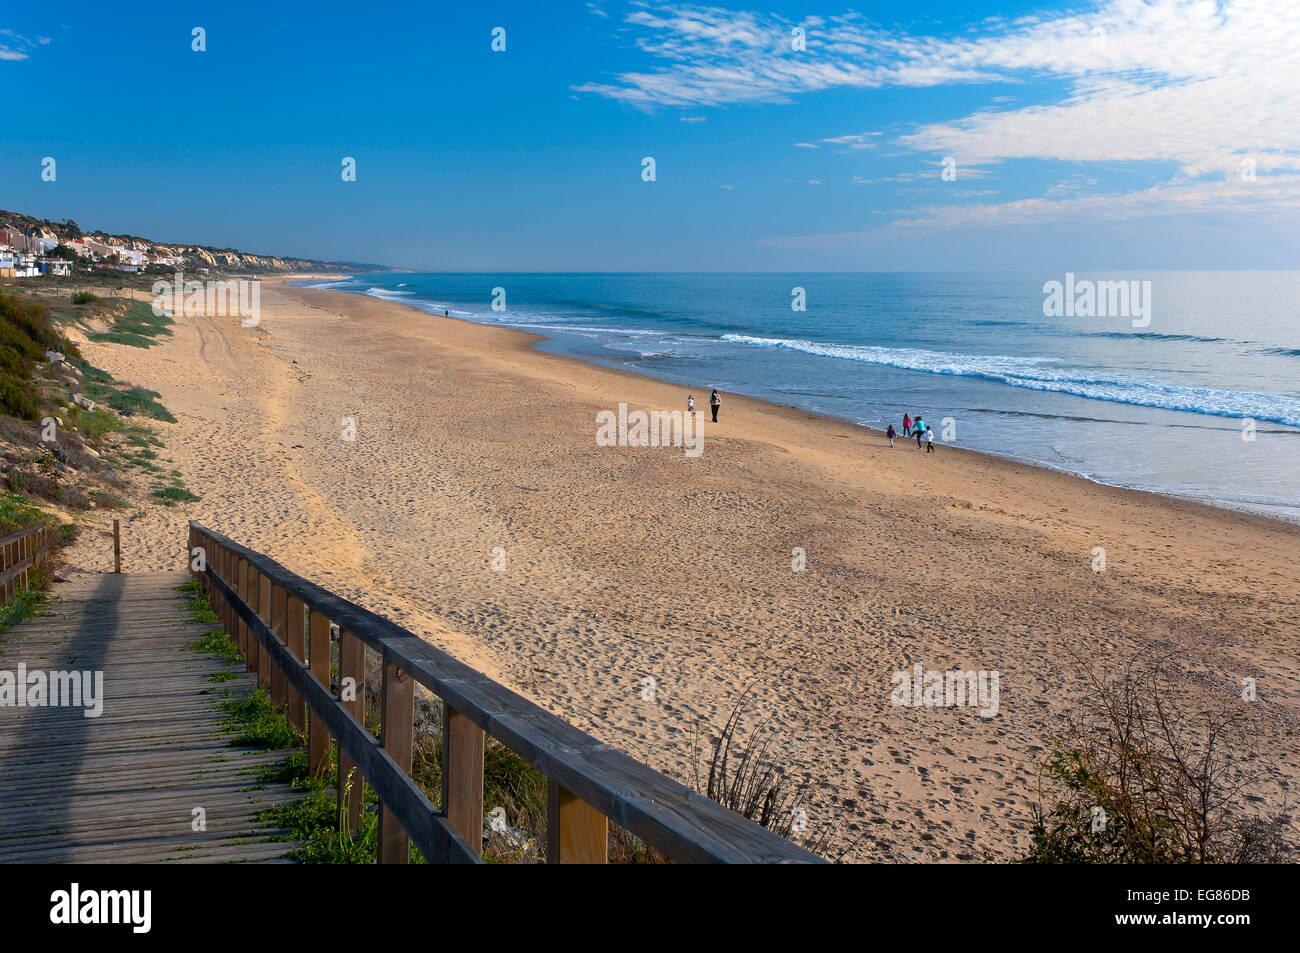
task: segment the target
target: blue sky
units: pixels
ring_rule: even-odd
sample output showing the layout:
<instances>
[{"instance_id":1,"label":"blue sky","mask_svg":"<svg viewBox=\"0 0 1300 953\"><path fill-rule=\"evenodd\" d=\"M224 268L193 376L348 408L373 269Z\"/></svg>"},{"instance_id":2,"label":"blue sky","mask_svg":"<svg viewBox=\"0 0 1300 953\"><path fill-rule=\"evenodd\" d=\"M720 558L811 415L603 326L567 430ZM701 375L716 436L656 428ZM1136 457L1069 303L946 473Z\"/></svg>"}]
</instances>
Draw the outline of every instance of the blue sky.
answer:
<instances>
[{"instance_id":1,"label":"blue sky","mask_svg":"<svg viewBox=\"0 0 1300 953\"><path fill-rule=\"evenodd\" d=\"M0 207L166 241L232 246L245 251L377 262L421 270L509 271L1114 269L1294 267L1300 251L1300 80L1300 9L1268 0L1107 0L1075 4L876 2L860 13L840 2L728 6L603 0L589 3L187 5L28 4L10 5L0 17L0 77L9 96L0 134ZM344 156L357 160L357 182L341 181ZM41 160L56 159L56 181L41 181ZM206 30L206 52L191 50L194 27ZM494 27L505 29L505 52L491 50ZM646 156L655 158L656 181L641 180ZM804 30L806 50L792 49L795 27ZM941 177L948 157L956 178Z\"/></svg>"}]
</instances>

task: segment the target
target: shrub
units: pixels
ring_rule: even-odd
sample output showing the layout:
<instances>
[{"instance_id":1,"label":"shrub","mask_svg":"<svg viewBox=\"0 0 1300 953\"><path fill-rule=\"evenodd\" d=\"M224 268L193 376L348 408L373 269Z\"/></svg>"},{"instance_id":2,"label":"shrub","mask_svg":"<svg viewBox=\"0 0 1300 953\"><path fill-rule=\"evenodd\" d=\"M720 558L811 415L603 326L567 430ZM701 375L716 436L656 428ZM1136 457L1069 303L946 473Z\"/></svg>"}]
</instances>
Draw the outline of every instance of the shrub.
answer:
<instances>
[{"instance_id":1,"label":"shrub","mask_svg":"<svg viewBox=\"0 0 1300 953\"><path fill-rule=\"evenodd\" d=\"M1205 689L1189 671L1177 671L1173 654L1149 661L1137 654L1112 675L1104 677L1076 657L1094 691L1079 713L1067 719L1063 732L1054 737L1040 777L1039 802L1034 805L1033 843L1025 863L1266 863L1283 862L1291 851L1283 833L1288 820L1285 805L1270 816L1248 816L1242 802L1261 779L1263 766L1256 742L1258 726L1246 702Z\"/></svg>"},{"instance_id":2,"label":"shrub","mask_svg":"<svg viewBox=\"0 0 1300 953\"><path fill-rule=\"evenodd\" d=\"M71 295L71 303L79 305L97 303L99 300L98 296L89 292L76 292Z\"/></svg>"}]
</instances>

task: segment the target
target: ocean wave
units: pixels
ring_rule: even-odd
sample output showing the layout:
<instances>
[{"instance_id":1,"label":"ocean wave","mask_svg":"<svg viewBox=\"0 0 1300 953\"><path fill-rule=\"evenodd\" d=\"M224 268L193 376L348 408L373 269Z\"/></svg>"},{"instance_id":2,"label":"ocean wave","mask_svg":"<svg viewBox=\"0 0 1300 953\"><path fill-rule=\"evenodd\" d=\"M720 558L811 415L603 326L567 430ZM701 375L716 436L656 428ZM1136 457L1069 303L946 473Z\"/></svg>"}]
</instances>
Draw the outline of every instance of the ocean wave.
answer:
<instances>
[{"instance_id":1,"label":"ocean wave","mask_svg":"<svg viewBox=\"0 0 1300 953\"><path fill-rule=\"evenodd\" d=\"M1107 378L1089 376L1083 370L1058 369L1059 359L1049 358L956 354L915 349L833 344L802 340L731 334L722 336L724 341L755 346L792 349L806 353L930 373L982 378L1025 389L1063 393L1091 399L1232 418L1252 418L1300 428L1300 399L1272 394L1195 387L1183 384L1124 375Z\"/></svg>"},{"instance_id":2,"label":"ocean wave","mask_svg":"<svg viewBox=\"0 0 1300 953\"><path fill-rule=\"evenodd\" d=\"M666 332L653 330L612 328L585 326L579 326L549 323L527 323L510 321L508 325L518 328L549 330L555 332L567 332L594 333L635 336L663 336Z\"/></svg>"},{"instance_id":3,"label":"ocean wave","mask_svg":"<svg viewBox=\"0 0 1300 953\"><path fill-rule=\"evenodd\" d=\"M1256 353L1295 357L1300 357L1300 348L1274 347L1259 348Z\"/></svg>"},{"instance_id":4,"label":"ocean wave","mask_svg":"<svg viewBox=\"0 0 1300 953\"><path fill-rule=\"evenodd\" d=\"M1182 333L1153 332L1145 331L1100 331L1098 332L1079 332L1080 336L1091 337L1099 337L1113 339L1133 339L1155 341L1176 341L1206 343L1225 343L1242 344L1249 343L1226 338Z\"/></svg>"},{"instance_id":5,"label":"ocean wave","mask_svg":"<svg viewBox=\"0 0 1300 953\"><path fill-rule=\"evenodd\" d=\"M363 293L367 295L378 297L403 296L408 296L413 293L399 290L375 287L371 287L366 289Z\"/></svg>"},{"instance_id":6,"label":"ocean wave","mask_svg":"<svg viewBox=\"0 0 1300 953\"><path fill-rule=\"evenodd\" d=\"M304 283L297 286L309 289L332 289L345 287L351 279L350 275L341 278L311 283Z\"/></svg>"}]
</instances>

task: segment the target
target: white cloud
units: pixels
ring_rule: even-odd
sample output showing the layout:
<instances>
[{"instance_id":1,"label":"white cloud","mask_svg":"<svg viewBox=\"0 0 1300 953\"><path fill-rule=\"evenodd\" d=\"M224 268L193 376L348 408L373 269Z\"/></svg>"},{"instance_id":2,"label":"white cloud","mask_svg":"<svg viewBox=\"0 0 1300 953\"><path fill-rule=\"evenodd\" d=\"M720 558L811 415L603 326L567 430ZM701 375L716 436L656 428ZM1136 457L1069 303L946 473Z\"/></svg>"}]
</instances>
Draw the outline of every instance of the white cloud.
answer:
<instances>
[{"instance_id":1,"label":"white cloud","mask_svg":"<svg viewBox=\"0 0 1300 953\"><path fill-rule=\"evenodd\" d=\"M38 46L48 45L51 41L49 37L38 37L35 41L17 34L8 29L2 29L0 33L0 61L20 61L28 59L30 52Z\"/></svg>"},{"instance_id":2,"label":"white cloud","mask_svg":"<svg viewBox=\"0 0 1300 953\"><path fill-rule=\"evenodd\" d=\"M986 222L1052 215L1133 215L1202 208L1208 196L1235 197L1238 174L1248 158L1258 175L1252 197L1235 208L1291 207L1289 174L1300 169L1300 4L1270 0L1101 0L1088 12L1042 13L1013 20L994 19L958 36L925 36L876 27L855 12L792 23L772 15L669 4L639 4L625 21L639 32L638 46L660 62L657 68L578 88L640 107L792 102L795 96L838 87L931 86L997 81L1023 83L1030 94L1052 90L1051 100L1013 108L1032 96L994 98L989 108L941 122L923 124L898 137L896 144L915 151L955 158L961 179L988 175L985 167L1014 160L1090 163L1157 163L1168 180L1130 195L1073 196L1098 184L1077 179L1057 183L1041 198L981 207ZM819 140L848 149L868 148L871 134L848 134ZM792 51L788 38L794 24L806 29L807 51ZM875 181L906 181L929 173L904 173ZM963 206L960 214L972 219L974 206Z\"/></svg>"}]
</instances>

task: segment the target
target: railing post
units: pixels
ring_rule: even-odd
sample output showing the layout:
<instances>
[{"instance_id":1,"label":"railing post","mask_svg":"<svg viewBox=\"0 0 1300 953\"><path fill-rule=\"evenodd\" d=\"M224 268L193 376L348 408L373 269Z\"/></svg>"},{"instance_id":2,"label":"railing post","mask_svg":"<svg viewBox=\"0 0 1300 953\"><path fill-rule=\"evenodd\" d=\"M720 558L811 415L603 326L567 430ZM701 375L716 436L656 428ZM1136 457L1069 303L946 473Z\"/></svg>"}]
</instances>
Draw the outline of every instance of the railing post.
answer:
<instances>
[{"instance_id":1,"label":"railing post","mask_svg":"<svg viewBox=\"0 0 1300 953\"><path fill-rule=\"evenodd\" d=\"M270 577L258 571L258 615L264 623L270 623L272 614L271 604L272 596L272 583ZM272 673L275 667L269 656L263 659L260 647L260 640L256 640L259 647L258 654L258 674L257 683L259 688L271 695Z\"/></svg>"},{"instance_id":2,"label":"railing post","mask_svg":"<svg viewBox=\"0 0 1300 953\"><path fill-rule=\"evenodd\" d=\"M443 706L442 757L442 812L472 847L481 853L483 816L483 779L485 735L479 726L444 702Z\"/></svg>"},{"instance_id":3,"label":"railing post","mask_svg":"<svg viewBox=\"0 0 1300 953\"><path fill-rule=\"evenodd\" d=\"M248 598L247 577L248 568L246 560L242 557L237 557L235 563L234 581L233 585L236 593L242 601L247 602ZM246 663L246 670L251 670L248 660L250 653L248 645L248 630L247 623L240 617L237 623L237 641Z\"/></svg>"},{"instance_id":4,"label":"railing post","mask_svg":"<svg viewBox=\"0 0 1300 953\"><path fill-rule=\"evenodd\" d=\"M330 685L330 667L331 659L330 626L329 619L314 611L310 615L308 636L309 644L309 665L311 673L328 689ZM309 724L308 746L309 754L309 769L314 777L323 777L329 772L331 754L331 736L320 718L311 713Z\"/></svg>"},{"instance_id":5,"label":"railing post","mask_svg":"<svg viewBox=\"0 0 1300 953\"><path fill-rule=\"evenodd\" d=\"M271 612L268 620L277 639L283 644L287 644L286 633L287 593L281 586L273 582L271 586ZM287 712L287 678L277 663L271 663L271 692L273 709L282 713Z\"/></svg>"},{"instance_id":6,"label":"railing post","mask_svg":"<svg viewBox=\"0 0 1300 953\"><path fill-rule=\"evenodd\" d=\"M302 601L294 597L288 597L287 602L286 637L288 647L291 653L299 662L306 663L306 640L305 607ZM287 713L289 724L300 731L305 732L307 728L305 702L301 696L286 679L287 689Z\"/></svg>"},{"instance_id":7,"label":"railing post","mask_svg":"<svg viewBox=\"0 0 1300 953\"><path fill-rule=\"evenodd\" d=\"M235 571L238 564L237 558L233 552L223 547L222 552L223 557L219 569L219 575L222 581L233 591ZM225 630L228 637L233 643L237 643L237 634L239 617L235 609L235 604L233 596L225 600L226 606L226 621Z\"/></svg>"},{"instance_id":8,"label":"railing post","mask_svg":"<svg viewBox=\"0 0 1300 953\"><path fill-rule=\"evenodd\" d=\"M114 574L121 574L121 549L120 526L120 520L116 517L113 522L114 538Z\"/></svg>"},{"instance_id":9,"label":"railing post","mask_svg":"<svg viewBox=\"0 0 1300 953\"><path fill-rule=\"evenodd\" d=\"M255 566L250 563L246 563L247 574L245 600L254 614L258 613L260 594L260 585L259 574ZM250 624L247 631L248 644L248 650L246 658L247 670L257 674L259 667L259 654L258 641ZM258 682L260 687L261 681L260 676Z\"/></svg>"},{"instance_id":10,"label":"railing post","mask_svg":"<svg viewBox=\"0 0 1300 953\"><path fill-rule=\"evenodd\" d=\"M547 863L576 864L604 864L608 862L608 821L604 815L548 777L547 844Z\"/></svg>"},{"instance_id":11,"label":"railing post","mask_svg":"<svg viewBox=\"0 0 1300 953\"><path fill-rule=\"evenodd\" d=\"M3 574L9 567L9 547L6 543L5 545L0 546L0 574ZM0 604L7 604L10 600L10 587L9 583L5 583L0 589Z\"/></svg>"},{"instance_id":12,"label":"railing post","mask_svg":"<svg viewBox=\"0 0 1300 953\"><path fill-rule=\"evenodd\" d=\"M228 602L218 587L214 584L210 588L208 595L210 603L224 631L228 631L229 622L228 613ZM225 556L224 548L214 544L209 551L205 550L205 561L210 559L209 567L218 577L222 576L223 565Z\"/></svg>"},{"instance_id":13,"label":"railing post","mask_svg":"<svg viewBox=\"0 0 1300 953\"><path fill-rule=\"evenodd\" d=\"M364 643L340 627L340 701L361 724L365 724L364 710L366 694ZM352 759L340 746L338 774L339 802L346 833L356 832L360 827L362 812L362 790L363 780ZM312 622L313 632L320 616L314 613ZM346 697L349 690L354 694L350 700Z\"/></svg>"},{"instance_id":14,"label":"railing post","mask_svg":"<svg viewBox=\"0 0 1300 953\"><path fill-rule=\"evenodd\" d=\"M414 683L409 674L385 658L382 691L382 746L403 773L410 775L413 755L413 713ZM379 864L409 864L409 839L396 818L381 805L379 840Z\"/></svg>"}]
</instances>

